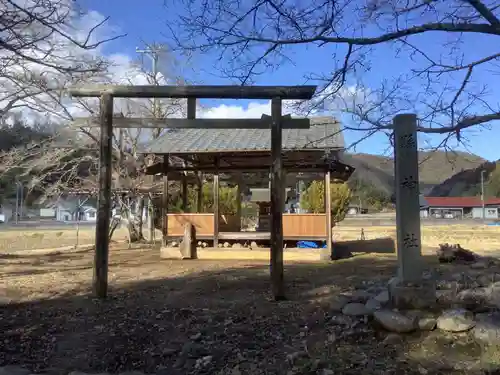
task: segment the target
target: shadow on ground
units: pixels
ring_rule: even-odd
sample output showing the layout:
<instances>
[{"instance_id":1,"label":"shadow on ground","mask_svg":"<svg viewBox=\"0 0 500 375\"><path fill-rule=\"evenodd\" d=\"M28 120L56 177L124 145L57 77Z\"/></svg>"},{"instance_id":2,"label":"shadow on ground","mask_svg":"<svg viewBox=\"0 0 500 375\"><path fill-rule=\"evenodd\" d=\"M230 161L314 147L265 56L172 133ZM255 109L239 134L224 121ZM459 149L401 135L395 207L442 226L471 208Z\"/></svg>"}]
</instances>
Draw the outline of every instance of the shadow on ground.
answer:
<instances>
[{"instance_id":1,"label":"shadow on ground","mask_svg":"<svg viewBox=\"0 0 500 375\"><path fill-rule=\"evenodd\" d=\"M76 369L89 372L139 370L148 373L177 374L318 374L325 368L344 374L445 374L464 373L462 362L473 363L466 372L470 374L481 373L491 364L480 348L469 342L466 336L444 336L434 332L424 335L409 336L388 345L383 343L387 333L374 328L372 323L343 316L332 309L334 299L341 291L383 284L396 272L395 258L364 256L332 263L286 264L287 301L278 303L273 301L269 292L269 268L263 263L247 267L192 273L174 278L159 279L112 286L107 300L99 301L89 296L61 295L53 299L0 307L0 364L22 364L34 370L70 371ZM180 261L202 266L206 261ZM441 340L444 344L431 344ZM166 269L172 262L165 262Z\"/></svg>"}]
</instances>

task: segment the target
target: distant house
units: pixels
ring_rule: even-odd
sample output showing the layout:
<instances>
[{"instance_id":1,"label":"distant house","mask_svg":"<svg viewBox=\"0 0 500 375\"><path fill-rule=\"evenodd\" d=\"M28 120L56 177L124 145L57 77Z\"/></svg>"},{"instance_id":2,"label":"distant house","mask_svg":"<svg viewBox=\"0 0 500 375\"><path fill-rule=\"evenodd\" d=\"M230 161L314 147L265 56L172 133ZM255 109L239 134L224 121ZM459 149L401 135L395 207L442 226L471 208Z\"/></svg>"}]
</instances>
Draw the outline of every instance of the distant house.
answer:
<instances>
[{"instance_id":1,"label":"distant house","mask_svg":"<svg viewBox=\"0 0 500 375\"><path fill-rule=\"evenodd\" d=\"M95 207L91 206L82 206L80 210L80 215L79 220L82 221L96 221L97 215L97 210Z\"/></svg>"},{"instance_id":2,"label":"distant house","mask_svg":"<svg viewBox=\"0 0 500 375\"><path fill-rule=\"evenodd\" d=\"M88 203L88 200L69 197L71 198L60 198L54 201L47 203L38 211L41 218L53 218L58 221L95 221L97 214L96 215L97 209L92 204ZM83 204L80 202L87 202Z\"/></svg>"},{"instance_id":3,"label":"distant house","mask_svg":"<svg viewBox=\"0 0 500 375\"><path fill-rule=\"evenodd\" d=\"M451 219L455 218L459 219L464 218L483 219L483 201L478 197L425 197L423 202L421 199L421 217L425 217ZM500 218L500 198L491 198L486 200L485 201L484 218L489 219L496 219Z\"/></svg>"},{"instance_id":4,"label":"distant house","mask_svg":"<svg viewBox=\"0 0 500 375\"><path fill-rule=\"evenodd\" d=\"M15 211L15 204L12 204L8 202L4 202L4 203L0 205L0 222L2 223L6 223L14 219Z\"/></svg>"},{"instance_id":5,"label":"distant house","mask_svg":"<svg viewBox=\"0 0 500 375\"><path fill-rule=\"evenodd\" d=\"M362 206L350 204L348 207L348 209L346 214L348 215L367 214L368 212L368 208L360 207Z\"/></svg>"}]
</instances>

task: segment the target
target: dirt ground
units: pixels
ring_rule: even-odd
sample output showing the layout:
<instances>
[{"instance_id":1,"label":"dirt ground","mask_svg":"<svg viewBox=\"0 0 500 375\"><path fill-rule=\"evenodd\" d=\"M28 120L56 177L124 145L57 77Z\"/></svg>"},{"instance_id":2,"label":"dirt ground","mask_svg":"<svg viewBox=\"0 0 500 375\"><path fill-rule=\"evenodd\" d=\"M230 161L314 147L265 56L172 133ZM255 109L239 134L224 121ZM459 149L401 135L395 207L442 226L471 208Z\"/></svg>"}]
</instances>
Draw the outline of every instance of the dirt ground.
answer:
<instances>
[{"instance_id":1,"label":"dirt ground","mask_svg":"<svg viewBox=\"0 0 500 375\"><path fill-rule=\"evenodd\" d=\"M495 355L457 335L418 334L406 336L402 342L384 344L387 333L333 312L330 304L339 292L386 281L396 273L395 256L366 255L335 262L287 262L285 266L288 301L276 303L272 300L269 290L269 262L257 261L214 261L192 260L177 261L161 260L157 252L150 249L116 249L111 250L109 279L110 294L107 300L99 301L90 296L93 251L77 250L47 254L24 252L0 256L0 366L8 364L23 364L35 371L60 372L74 370L112 373L131 370L160 374L388 374L435 374L480 373L494 362ZM464 360L479 362L479 373L461 369L456 364ZM436 266L433 257L428 257L429 267Z\"/></svg>"}]
</instances>

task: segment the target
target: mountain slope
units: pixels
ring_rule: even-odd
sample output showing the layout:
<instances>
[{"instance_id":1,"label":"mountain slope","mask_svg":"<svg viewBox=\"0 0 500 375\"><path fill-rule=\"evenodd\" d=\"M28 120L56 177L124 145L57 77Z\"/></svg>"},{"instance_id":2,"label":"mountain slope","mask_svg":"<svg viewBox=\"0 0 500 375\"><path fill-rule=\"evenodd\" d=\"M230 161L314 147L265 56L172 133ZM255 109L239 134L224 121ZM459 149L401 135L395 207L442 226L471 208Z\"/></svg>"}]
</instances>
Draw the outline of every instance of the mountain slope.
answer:
<instances>
[{"instance_id":1,"label":"mountain slope","mask_svg":"<svg viewBox=\"0 0 500 375\"><path fill-rule=\"evenodd\" d=\"M442 183L446 180L460 172L476 168L482 165L486 160L476 155L460 152L431 151L433 152L422 152L418 155L420 164L419 173L421 192L425 194L429 192L433 187ZM345 154L345 162L356 168L356 170L351 178L357 180L369 183L390 195L394 194L394 162L392 158L384 156L365 154Z\"/></svg>"},{"instance_id":2,"label":"mountain slope","mask_svg":"<svg viewBox=\"0 0 500 375\"><path fill-rule=\"evenodd\" d=\"M483 170L485 171L484 178L484 182L486 186L491 173L496 169L496 162L486 162L477 167L462 171L450 177L440 184L433 187L431 191L430 195L435 196L478 196L481 192L481 175Z\"/></svg>"}]
</instances>

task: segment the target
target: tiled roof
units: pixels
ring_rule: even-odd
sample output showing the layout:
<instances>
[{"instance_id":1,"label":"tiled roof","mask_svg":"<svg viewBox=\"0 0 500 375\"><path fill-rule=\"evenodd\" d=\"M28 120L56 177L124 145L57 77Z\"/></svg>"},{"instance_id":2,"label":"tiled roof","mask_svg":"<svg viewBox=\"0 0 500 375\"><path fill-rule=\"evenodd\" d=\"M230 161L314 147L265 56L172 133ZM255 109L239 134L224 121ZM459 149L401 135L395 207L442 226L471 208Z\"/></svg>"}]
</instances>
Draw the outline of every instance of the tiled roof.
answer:
<instances>
[{"instance_id":1,"label":"tiled roof","mask_svg":"<svg viewBox=\"0 0 500 375\"><path fill-rule=\"evenodd\" d=\"M425 197L425 200L430 207L461 207L466 208L479 207L483 206L480 197ZM491 198L485 200L485 205L500 205L500 198Z\"/></svg>"},{"instance_id":2,"label":"tiled roof","mask_svg":"<svg viewBox=\"0 0 500 375\"><path fill-rule=\"evenodd\" d=\"M271 131L266 129L171 129L162 136L149 144L142 147L140 152L145 153L168 154L176 154L195 152L207 152L254 151L265 151L270 150L270 143ZM344 149L344 140L340 129L340 125L333 117L312 117L310 129L284 129L282 133L282 146L284 150L305 149Z\"/></svg>"}]
</instances>

